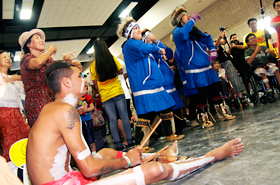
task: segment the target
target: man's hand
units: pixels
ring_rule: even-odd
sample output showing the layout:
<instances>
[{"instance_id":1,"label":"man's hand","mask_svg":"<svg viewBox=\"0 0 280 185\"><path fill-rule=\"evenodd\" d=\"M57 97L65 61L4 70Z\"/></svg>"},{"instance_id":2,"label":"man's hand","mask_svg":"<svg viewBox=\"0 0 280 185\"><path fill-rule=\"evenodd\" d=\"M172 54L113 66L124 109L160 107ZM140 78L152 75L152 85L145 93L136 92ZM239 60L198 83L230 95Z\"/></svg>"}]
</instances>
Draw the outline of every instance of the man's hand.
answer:
<instances>
[{"instance_id":1,"label":"man's hand","mask_svg":"<svg viewBox=\"0 0 280 185\"><path fill-rule=\"evenodd\" d=\"M225 37L226 35L226 31L224 30L225 31L221 31L218 37L218 39L221 39Z\"/></svg>"},{"instance_id":2,"label":"man's hand","mask_svg":"<svg viewBox=\"0 0 280 185\"><path fill-rule=\"evenodd\" d=\"M131 165L130 165L131 167L141 164L141 158L142 148L139 147L141 146L138 146L133 149L129 150L126 154L126 156L130 159Z\"/></svg>"},{"instance_id":3,"label":"man's hand","mask_svg":"<svg viewBox=\"0 0 280 185\"><path fill-rule=\"evenodd\" d=\"M261 46L257 45L255 51L258 52L261 50Z\"/></svg>"},{"instance_id":4,"label":"man's hand","mask_svg":"<svg viewBox=\"0 0 280 185\"><path fill-rule=\"evenodd\" d=\"M267 48L265 52L266 53L271 53L273 51L271 49Z\"/></svg>"},{"instance_id":5,"label":"man's hand","mask_svg":"<svg viewBox=\"0 0 280 185\"><path fill-rule=\"evenodd\" d=\"M167 61L168 60L166 56L167 55L163 55L163 60Z\"/></svg>"}]
</instances>

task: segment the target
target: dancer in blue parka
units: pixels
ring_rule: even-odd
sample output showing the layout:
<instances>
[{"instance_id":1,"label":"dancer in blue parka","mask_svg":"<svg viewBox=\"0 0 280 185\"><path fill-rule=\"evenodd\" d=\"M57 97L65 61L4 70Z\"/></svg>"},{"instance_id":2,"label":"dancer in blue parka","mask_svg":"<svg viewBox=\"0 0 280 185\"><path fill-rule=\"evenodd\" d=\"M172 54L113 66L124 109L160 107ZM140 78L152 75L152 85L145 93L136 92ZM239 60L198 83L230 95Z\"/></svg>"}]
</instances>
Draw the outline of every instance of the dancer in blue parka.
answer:
<instances>
[{"instance_id":1,"label":"dancer in blue parka","mask_svg":"<svg viewBox=\"0 0 280 185\"><path fill-rule=\"evenodd\" d=\"M199 114L198 119L202 127L209 127L214 124L208 119L207 106L207 102L208 92L214 104L218 114L222 115L224 119L234 119L235 117L228 112L222 100L219 89L218 82L218 77L212 67L210 62L217 58L216 48L213 43L211 35L206 34L200 31L195 25L196 21L201 19L200 15L196 13L191 17L183 6L179 6L181 7L176 8L172 14L172 20L171 25L176 26L173 31L173 38L177 49L180 54L180 61L182 62L186 75L187 86L187 90L186 95L198 94L197 109ZM210 54L207 53L207 48L210 50Z\"/></svg>"},{"instance_id":2,"label":"dancer in blue parka","mask_svg":"<svg viewBox=\"0 0 280 185\"><path fill-rule=\"evenodd\" d=\"M164 82L164 79L156 61L152 54L165 54L165 50L155 45L143 42L140 27L133 18L128 18L119 25L118 35L126 38L128 40L123 45L123 51L125 63L127 68L127 72L131 89L134 99L135 107L138 117L135 134L136 145L140 143L143 137L147 135L156 116L159 115L162 120L163 133L167 141L171 141L181 139L185 136L181 135L177 135L172 131L171 120L173 117L171 110L175 103L171 96L166 92L163 86Z\"/></svg>"}]
</instances>

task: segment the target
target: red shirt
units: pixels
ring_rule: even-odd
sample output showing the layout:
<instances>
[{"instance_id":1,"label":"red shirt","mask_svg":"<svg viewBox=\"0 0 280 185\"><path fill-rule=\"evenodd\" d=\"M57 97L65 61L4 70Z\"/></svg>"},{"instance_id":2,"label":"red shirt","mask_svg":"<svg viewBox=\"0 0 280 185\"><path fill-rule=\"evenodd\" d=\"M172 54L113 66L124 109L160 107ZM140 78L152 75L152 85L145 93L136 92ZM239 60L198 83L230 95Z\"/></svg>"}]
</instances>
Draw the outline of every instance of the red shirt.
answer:
<instances>
[{"instance_id":1,"label":"red shirt","mask_svg":"<svg viewBox=\"0 0 280 185\"><path fill-rule=\"evenodd\" d=\"M278 54L280 50L280 27L279 25L276 29L278 41ZM280 22L280 17L278 16L274 17L272 20L271 18L271 23L278 22Z\"/></svg>"}]
</instances>

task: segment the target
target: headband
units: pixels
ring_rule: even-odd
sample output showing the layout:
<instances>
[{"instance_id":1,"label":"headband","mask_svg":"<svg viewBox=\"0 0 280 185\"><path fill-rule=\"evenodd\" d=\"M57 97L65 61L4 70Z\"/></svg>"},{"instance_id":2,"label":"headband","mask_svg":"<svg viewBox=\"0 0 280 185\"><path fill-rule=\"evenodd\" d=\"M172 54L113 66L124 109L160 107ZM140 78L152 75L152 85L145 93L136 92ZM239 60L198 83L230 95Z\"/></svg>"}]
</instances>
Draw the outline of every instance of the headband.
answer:
<instances>
[{"instance_id":1,"label":"headband","mask_svg":"<svg viewBox=\"0 0 280 185\"><path fill-rule=\"evenodd\" d=\"M182 12L178 15L178 16L176 20L177 25L178 25L182 17L185 13L188 13L184 11Z\"/></svg>"},{"instance_id":2,"label":"headband","mask_svg":"<svg viewBox=\"0 0 280 185\"><path fill-rule=\"evenodd\" d=\"M128 37L130 33L130 38L132 38L132 33L134 28L137 26L140 28L140 26L135 22L131 22L128 26L124 34L125 38L130 39Z\"/></svg>"},{"instance_id":3,"label":"headband","mask_svg":"<svg viewBox=\"0 0 280 185\"><path fill-rule=\"evenodd\" d=\"M148 35L152 34L153 35L150 31L146 31L144 35L142 37L143 42L146 43L146 38L147 40Z\"/></svg>"}]
</instances>

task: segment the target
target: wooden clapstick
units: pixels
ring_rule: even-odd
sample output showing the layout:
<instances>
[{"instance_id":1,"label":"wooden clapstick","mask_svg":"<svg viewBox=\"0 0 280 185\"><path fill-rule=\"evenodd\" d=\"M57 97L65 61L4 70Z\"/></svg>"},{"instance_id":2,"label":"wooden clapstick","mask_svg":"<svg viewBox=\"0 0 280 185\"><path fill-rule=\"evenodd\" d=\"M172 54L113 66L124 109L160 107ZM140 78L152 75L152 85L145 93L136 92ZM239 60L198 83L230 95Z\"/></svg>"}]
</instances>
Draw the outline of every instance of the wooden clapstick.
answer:
<instances>
[{"instance_id":1,"label":"wooden clapstick","mask_svg":"<svg viewBox=\"0 0 280 185\"><path fill-rule=\"evenodd\" d=\"M142 148L143 148L145 144L149 139L160 123L161 123L162 119L161 118L153 128L149 134L143 141L140 146Z\"/></svg>"},{"instance_id":2,"label":"wooden clapstick","mask_svg":"<svg viewBox=\"0 0 280 185\"><path fill-rule=\"evenodd\" d=\"M155 154L143 162L146 163L154 159L155 158L161 153L169 147L169 145L166 146Z\"/></svg>"}]
</instances>

